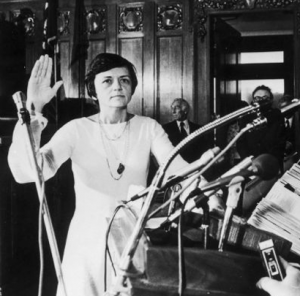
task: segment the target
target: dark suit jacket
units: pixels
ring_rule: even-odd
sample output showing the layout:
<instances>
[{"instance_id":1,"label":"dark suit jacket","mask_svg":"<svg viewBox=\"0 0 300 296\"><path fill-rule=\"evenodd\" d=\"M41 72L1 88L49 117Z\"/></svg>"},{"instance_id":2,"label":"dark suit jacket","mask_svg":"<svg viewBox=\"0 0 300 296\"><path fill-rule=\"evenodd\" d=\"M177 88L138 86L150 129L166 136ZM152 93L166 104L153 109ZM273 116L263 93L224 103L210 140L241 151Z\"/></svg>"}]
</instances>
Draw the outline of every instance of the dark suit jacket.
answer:
<instances>
[{"instance_id":1,"label":"dark suit jacket","mask_svg":"<svg viewBox=\"0 0 300 296\"><path fill-rule=\"evenodd\" d=\"M181 150L180 154L186 161L190 163L200 158L203 153L209 149L213 147L212 137L205 135L200 137L187 145ZM174 147L178 145L183 139L176 121L173 121L163 125L163 127L167 134ZM201 126L188 120L188 122L190 129L190 133L192 133L201 127Z\"/></svg>"},{"instance_id":2,"label":"dark suit jacket","mask_svg":"<svg viewBox=\"0 0 300 296\"><path fill-rule=\"evenodd\" d=\"M285 146L285 132L284 119L279 109L272 109L263 115L268 119L267 127L262 129L255 130L251 132L246 133L237 143L237 148L240 155L242 159L250 155L256 157L262 154L266 153L270 154L274 156L278 159L280 166L282 169ZM243 128L248 122L252 121L248 119L240 123L240 127Z\"/></svg>"},{"instance_id":3,"label":"dark suit jacket","mask_svg":"<svg viewBox=\"0 0 300 296\"><path fill-rule=\"evenodd\" d=\"M285 127L286 142L285 151L286 155L292 154L296 149L295 144L295 131L296 127L295 120L295 115L292 119L292 123L290 127ZM286 119L285 120L286 122Z\"/></svg>"}]
</instances>

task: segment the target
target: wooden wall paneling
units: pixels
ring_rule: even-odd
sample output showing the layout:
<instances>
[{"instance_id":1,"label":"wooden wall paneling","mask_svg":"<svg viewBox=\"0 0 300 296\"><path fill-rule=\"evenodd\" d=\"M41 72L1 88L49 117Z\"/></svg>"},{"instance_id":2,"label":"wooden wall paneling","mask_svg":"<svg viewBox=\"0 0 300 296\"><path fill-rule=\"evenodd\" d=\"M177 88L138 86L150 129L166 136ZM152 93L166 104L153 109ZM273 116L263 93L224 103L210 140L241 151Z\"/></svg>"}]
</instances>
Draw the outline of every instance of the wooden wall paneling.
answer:
<instances>
[{"instance_id":1,"label":"wooden wall paneling","mask_svg":"<svg viewBox=\"0 0 300 296\"><path fill-rule=\"evenodd\" d=\"M172 101L177 97L183 97L188 101L191 107L190 119L195 120L196 109L195 106L197 103L194 93L194 37L192 24L190 16L192 12L192 1L179 1L173 2L157 1L156 38L156 51L157 57L156 61L157 93L156 117L162 124L172 120L170 106Z\"/></svg>"},{"instance_id":2,"label":"wooden wall paneling","mask_svg":"<svg viewBox=\"0 0 300 296\"><path fill-rule=\"evenodd\" d=\"M143 70L143 38L142 37L138 38L129 38L119 39L119 54L134 64L137 72L138 84L134 94L128 108L129 112L140 115L144 114L143 113L143 74L142 76Z\"/></svg>"},{"instance_id":3,"label":"wooden wall paneling","mask_svg":"<svg viewBox=\"0 0 300 296\"><path fill-rule=\"evenodd\" d=\"M75 18L76 6L78 3L78 1L74 1L58 0L59 5L58 10L57 26L58 32L57 31L59 51L58 55L60 76L64 83L60 90L59 97L60 101L64 101L65 98L79 98L79 93L78 82L74 81L72 83L71 72L71 66L72 54L74 45L75 23Z\"/></svg>"},{"instance_id":4,"label":"wooden wall paneling","mask_svg":"<svg viewBox=\"0 0 300 296\"><path fill-rule=\"evenodd\" d=\"M66 98L76 97L79 94L76 90L76 86L74 90L73 87L71 79L71 75L69 67L70 63L70 58L71 46L70 41L66 40L60 42L60 67L61 77L63 81L63 88L60 90L64 92Z\"/></svg>"},{"instance_id":5,"label":"wooden wall paneling","mask_svg":"<svg viewBox=\"0 0 300 296\"><path fill-rule=\"evenodd\" d=\"M155 110L156 102L155 95L156 91L155 78L155 58L156 60L155 51L155 5L153 2L147 1L144 5L144 22L143 26L144 32L143 68L142 74L143 78L140 82L143 86L143 115L155 118Z\"/></svg>"},{"instance_id":6,"label":"wooden wall paneling","mask_svg":"<svg viewBox=\"0 0 300 296\"><path fill-rule=\"evenodd\" d=\"M106 40L107 44L106 45L106 52L115 53L117 53L117 5L113 4L107 4L107 31Z\"/></svg>"},{"instance_id":7,"label":"wooden wall paneling","mask_svg":"<svg viewBox=\"0 0 300 296\"><path fill-rule=\"evenodd\" d=\"M26 43L26 74L30 75L32 69L36 61L40 56L43 52L42 46L43 36L43 7L36 7L36 10L34 11L35 15L35 34L31 38L27 38Z\"/></svg>"},{"instance_id":8,"label":"wooden wall paneling","mask_svg":"<svg viewBox=\"0 0 300 296\"><path fill-rule=\"evenodd\" d=\"M183 12L183 73L183 97L189 102L191 109L189 115L189 119L196 122L198 121L197 110L199 105L200 109L202 105L202 97L195 97L194 90L194 65L195 67L194 60L194 35L192 25L192 8L191 1L184 1Z\"/></svg>"},{"instance_id":9,"label":"wooden wall paneling","mask_svg":"<svg viewBox=\"0 0 300 296\"><path fill-rule=\"evenodd\" d=\"M72 81L71 72L75 70L74 67L79 65L78 64L74 65L72 70L71 67L72 55L74 48L74 37L75 7L65 7L59 10L60 17L62 18L61 22L63 23L64 15L69 15L69 21L67 30L63 32L58 33L59 43L59 53L60 75L64 83L64 87L63 92L60 97L62 101L65 98L78 98L79 96L78 81ZM58 26L60 25L58 22Z\"/></svg>"},{"instance_id":10,"label":"wooden wall paneling","mask_svg":"<svg viewBox=\"0 0 300 296\"><path fill-rule=\"evenodd\" d=\"M158 87L157 97L159 110L157 118L162 124L172 120L170 106L173 100L178 97L182 97L183 92L182 88L183 62L182 47L183 49L183 40L182 36L164 36L162 37L158 37L157 46L158 57L157 60L157 89Z\"/></svg>"},{"instance_id":11,"label":"wooden wall paneling","mask_svg":"<svg viewBox=\"0 0 300 296\"><path fill-rule=\"evenodd\" d=\"M97 55L106 51L106 42L105 38L103 39L93 39L89 40L89 46L87 50L87 59L85 65L85 73L87 73L89 66L91 62L95 57ZM88 98L89 98L86 88L85 89L85 97Z\"/></svg>"},{"instance_id":12,"label":"wooden wall paneling","mask_svg":"<svg viewBox=\"0 0 300 296\"><path fill-rule=\"evenodd\" d=\"M118 5L117 10L117 23L118 39L117 50L120 55L127 59L135 66L137 73L138 84L134 94L130 103L128 107L129 112L140 115L144 114L143 113L143 77L144 51L146 50L144 46L144 22L145 24L144 15L144 3L130 3Z\"/></svg>"},{"instance_id":13,"label":"wooden wall paneling","mask_svg":"<svg viewBox=\"0 0 300 296\"><path fill-rule=\"evenodd\" d=\"M5 20L10 22L14 20L12 20L13 14L17 14L21 12L21 9L29 9L33 12L34 16L34 35L30 37L26 37L26 73L28 74L30 73L35 61L39 56L42 52L42 40L43 36L42 35L44 3L40 1L3 1L3 3L0 3L0 11L4 14L6 18ZM27 51L30 51L29 54Z\"/></svg>"},{"instance_id":14,"label":"wooden wall paneling","mask_svg":"<svg viewBox=\"0 0 300 296\"><path fill-rule=\"evenodd\" d=\"M202 39L198 34L197 26L195 30L196 37L195 42L196 49L195 50L196 55L195 58L195 78L194 82L195 88L195 97L198 102L201 102L201 104L198 103L197 110L198 120L197 120L199 124L203 125L210 121L210 104L213 99L212 94L213 94L211 86L213 85L210 79L210 55L209 51L210 45L210 40L209 35Z\"/></svg>"}]
</instances>

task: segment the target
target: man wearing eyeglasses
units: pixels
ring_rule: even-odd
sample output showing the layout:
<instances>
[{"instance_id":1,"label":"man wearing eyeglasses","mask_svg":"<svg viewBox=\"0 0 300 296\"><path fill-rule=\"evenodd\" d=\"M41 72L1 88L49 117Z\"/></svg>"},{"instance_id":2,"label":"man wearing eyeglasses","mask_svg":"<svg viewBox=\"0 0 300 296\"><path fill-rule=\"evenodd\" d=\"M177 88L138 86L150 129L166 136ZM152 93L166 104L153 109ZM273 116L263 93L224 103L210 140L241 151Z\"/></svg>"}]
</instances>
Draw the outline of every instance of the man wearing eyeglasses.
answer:
<instances>
[{"instance_id":1,"label":"man wearing eyeglasses","mask_svg":"<svg viewBox=\"0 0 300 296\"><path fill-rule=\"evenodd\" d=\"M257 156L261 154L268 153L274 156L278 159L281 169L283 169L283 162L285 146L285 133L284 118L279 109L273 108L273 95L271 89L264 85L256 87L252 94L252 100L251 104L258 103L262 114L267 120L267 127L249 132L243 136L237 144L237 149L242 159L250 155ZM257 115L253 115L253 117L248 117L241 122L241 129L254 119Z\"/></svg>"}]
</instances>

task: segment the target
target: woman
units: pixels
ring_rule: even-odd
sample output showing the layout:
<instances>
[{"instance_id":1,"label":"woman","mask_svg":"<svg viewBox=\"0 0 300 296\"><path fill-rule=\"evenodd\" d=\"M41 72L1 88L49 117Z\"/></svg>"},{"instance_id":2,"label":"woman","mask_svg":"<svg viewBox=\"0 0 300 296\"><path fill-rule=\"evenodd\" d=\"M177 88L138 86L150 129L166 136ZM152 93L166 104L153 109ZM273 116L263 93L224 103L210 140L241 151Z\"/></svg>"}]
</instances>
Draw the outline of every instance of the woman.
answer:
<instances>
[{"instance_id":1,"label":"woman","mask_svg":"<svg viewBox=\"0 0 300 296\"><path fill-rule=\"evenodd\" d=\"M70 225L63 258L63 274L68 295L76 296L89 295L101 295L103 291L103 259L107 219L115 208L118 201L126 199L129 186L134 185L146 187L146 182L151 152L160 164L169 154L173 147L161 126L153 119L128 113L127 108L137 85L137 80L134 67L130 62L118 55L104 53L98 55L92 62L86 77L86 86L89 94L93 99L98 100L101 110L98 114L85 118L75 119L58 130L51 140L36 153L39 160L43 159L43 172L46 180L52 177L63 163L70 158L75 181L76 209ZM29 82L27 96L27 107L31 113L31 123L37 147L39 147L42 129L46 126L46 119L41 115L44 105L48 103L62 84L61 80L50 88L52 61L47 55L41 57L34 66ZM33 173L27 160L23 137L19 122L15 129L12 143L8 156L10 167L16 180L21 183L33 182ZM187 164L178 156L169 169L174 172Z\"/></svg>"}]
</instances>

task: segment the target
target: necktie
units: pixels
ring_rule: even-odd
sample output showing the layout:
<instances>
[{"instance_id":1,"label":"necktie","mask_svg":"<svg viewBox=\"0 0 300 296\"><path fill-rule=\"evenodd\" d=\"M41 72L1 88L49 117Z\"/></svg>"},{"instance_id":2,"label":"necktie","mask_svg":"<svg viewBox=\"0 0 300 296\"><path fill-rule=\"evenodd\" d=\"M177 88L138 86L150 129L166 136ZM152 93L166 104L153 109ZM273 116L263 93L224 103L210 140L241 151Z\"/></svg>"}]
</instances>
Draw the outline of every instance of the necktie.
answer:
<instances>
[{"instance_id":1,"label":"necktie","mask_svg":"<svg viewBox=\"0 0 300 296\"><path fill-rule=\"evenodd\" d=\"M182 137L183 138L187 137L187 133L184 127L184 122L181 122L180 125L180 130Z\"/></svg>"},{"instance_id":2,"label":"necktie","mask_svg":"<svg viewBox=\"0 0 300 296\"><path fill-rule=\"evenodd\" d=\"M286 121L286 128L289 129L290 127L290 123L288 119Z\"/></svg>"}]
</instances>

